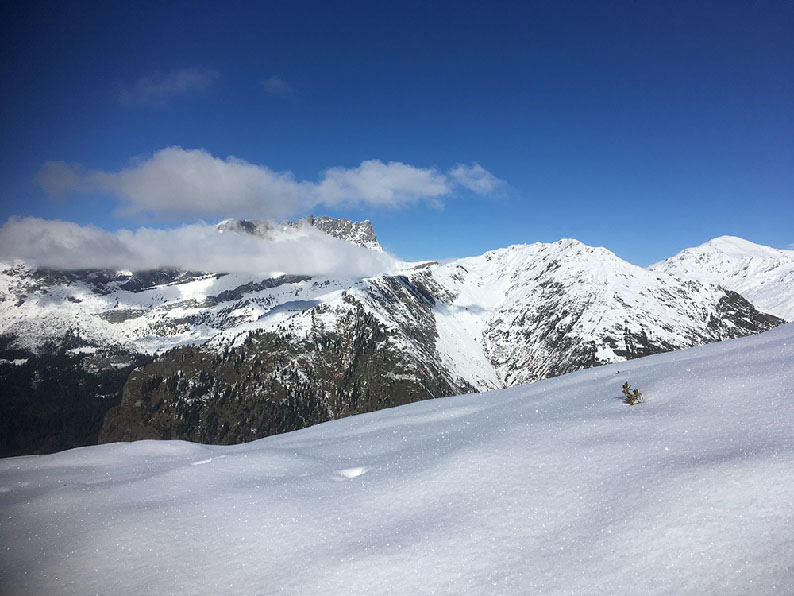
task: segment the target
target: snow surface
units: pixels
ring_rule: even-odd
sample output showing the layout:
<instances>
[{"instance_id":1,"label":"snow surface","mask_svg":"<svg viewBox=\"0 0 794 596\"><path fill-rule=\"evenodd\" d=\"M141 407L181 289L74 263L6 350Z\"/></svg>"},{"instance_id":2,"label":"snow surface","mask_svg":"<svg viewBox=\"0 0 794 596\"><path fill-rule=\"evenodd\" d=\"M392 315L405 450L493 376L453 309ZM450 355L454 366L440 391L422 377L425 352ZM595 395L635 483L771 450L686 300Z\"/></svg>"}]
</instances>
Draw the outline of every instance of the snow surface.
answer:
<instances>
[{"instance_id":1,"label":"snow surface","mask_svg":"<svg viewBox=\"0 0 794 596\"><path fill-rule=\"evenodd\" d=\"M329 594L793 594L794 585L794 325L789 324L760 335L596 368L505 390L427 401L328 423L243 445L221 447L169 441L103 445L49 455L0 459L0 585L5 594ZM620 401L620 386L626 381L643 392L647 403L631 407Z\"/></svg>"}]
</instances>

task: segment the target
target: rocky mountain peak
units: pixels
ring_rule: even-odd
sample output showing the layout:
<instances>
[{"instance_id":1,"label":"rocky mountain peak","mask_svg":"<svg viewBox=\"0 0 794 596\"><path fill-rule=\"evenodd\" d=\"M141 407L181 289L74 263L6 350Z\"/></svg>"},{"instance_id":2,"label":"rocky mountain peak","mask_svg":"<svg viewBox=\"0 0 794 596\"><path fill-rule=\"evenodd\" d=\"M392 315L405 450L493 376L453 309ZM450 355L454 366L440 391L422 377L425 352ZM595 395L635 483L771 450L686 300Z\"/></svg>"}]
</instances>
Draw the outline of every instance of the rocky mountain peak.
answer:
<instances>
[{"instance_id":1,"label":"rocky mountain peak","mask_svg":"<svg viewBox=\"0 0 794 596\"><path fill-rule=\"evenodd\" d=\"M297 223L303 222L329 235L375 251L382 252L382 249L374 233L371 222L367 220L357 222L346 219L334 218L326 216L322 216L314 217L310 215ZM287 225L292 225L295 223L289 221Z\"/></svg>"},{"instance_id":2,"label":"rocky mountain peak","mask_svg":"<svg viewBox=\"0 0 794 596\"><path fill-rule=\"evenodd\" d=\"M305 226L309 226L331 236L374 251L382 252L382 249L374 233L371 222L367 220L358 222L345 219L322 216L315 217L310 215L304 218L293 221L286 221L279 225L265 220L240 220L230 219L224 220L217 224L217 228L220 233L228 232L247 233L265 239L271 239L274 232L279 229L297 229Z\"/></svg>"}]
</instances>

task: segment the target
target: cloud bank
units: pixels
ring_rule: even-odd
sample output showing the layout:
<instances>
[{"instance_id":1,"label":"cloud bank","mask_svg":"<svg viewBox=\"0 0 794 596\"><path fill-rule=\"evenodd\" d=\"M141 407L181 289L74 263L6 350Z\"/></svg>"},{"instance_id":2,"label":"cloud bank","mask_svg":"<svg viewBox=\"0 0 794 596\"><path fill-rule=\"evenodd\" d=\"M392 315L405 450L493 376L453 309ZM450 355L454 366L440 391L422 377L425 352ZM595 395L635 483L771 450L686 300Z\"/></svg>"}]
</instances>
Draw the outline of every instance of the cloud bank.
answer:
<instances>
[{"instance_id":1,"label":"cloud bank","mask_svg":"<svg viewBox=\"0 0 794 596\"><path fill-rule=\"evenodd\" d=\"M392 256L356 246L307 227L283 230L274 225L273 237L268 240L242 233L219 233L215 225L193 224L170 230L147 228L109 232L93 226L84 226L70 222L29 218L10 218L0 229L0 260L18 259L37 267L60 269L87 269L140 270L167 268L220 273L286 273L311 276L368 277L395 271L398 261Z\"/></svg>"},{"instance_id":2,"label":"cloud bank","mask_svg":"<svg viewBox=\"0 0 794 596\"><path fill-rule=\"evenodd\" d=\"M123 104L130 106L150 105L161 106L165 104L174 97L187 95L204 93L219 79L219 73L211 69L196 67L175 70L164 74L160 73L142 77L136 81L132 87L120 90L119 101Z\"/></svg>"},{"instance_id":3,"label":"cloud bank","mask_svg":"<svg viewBox=\"0 0 794 596\"><path fill-rule=\"evenodd\" d=\"M400 162L365 161L355 168L331 168L322 172L317 182L297 180L291 172L276 172L265 166L250 163L234 157L218 158L206 151L173 146L163 149L118 171L88 170L61 162L46 162L37 175L37 182L50 193L73 192L106 192L120 201L119 213L123 215L145 214L167 221L201 218L240 218L279 219L308 213L316 207L401 207L422 201L437 202L461 188L482 195L490 194L503 183L477 163L468 166L460 164L447 173L431 168L420 168Z\"/></svg>"}]
</instances>

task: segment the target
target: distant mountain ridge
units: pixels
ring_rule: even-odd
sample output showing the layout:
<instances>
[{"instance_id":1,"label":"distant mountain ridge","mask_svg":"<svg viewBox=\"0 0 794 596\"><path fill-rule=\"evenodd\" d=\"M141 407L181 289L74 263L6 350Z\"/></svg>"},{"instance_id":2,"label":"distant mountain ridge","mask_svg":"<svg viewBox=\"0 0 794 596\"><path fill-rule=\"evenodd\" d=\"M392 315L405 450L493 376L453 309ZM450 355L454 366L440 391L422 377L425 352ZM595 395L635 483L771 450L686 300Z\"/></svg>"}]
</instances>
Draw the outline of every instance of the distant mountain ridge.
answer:
<instances>
[{"instance_id":1,"label":"distant mountain ridge","mask_svg":"<svg viewBox=\"0 0 794 596\"><path fill-rule=\"evenodd\" d=\"M604 248L589 247L575 240L565 239L554 243L512 246L434 268L433 275L456 298L438 312L446 317L468 307L463 316L473 320L471 307L485 314L470 329L470 334L481 337L485 355L497 374L500 386L529 382L586 367L738 336L766 329L775 324L776 319L758 312L738 294L713 285L691 280L684 281L660 272L651 272L628 263Z\"/></svg>"},{"instance_id":2,"label":"distant mountain ridge","mask_svg":"<svg viewBox=\"0 0 794 596\"><path fill-rule=\"evenodd\" d=\"M782 250L760 245L732 236L721 236L697 247L686 249L672 257L650 267L651 271L663 271L684 279L696 279L722 285L743 295L760 309L789 321L794 320L794 250Z\"/></svg>"},{"instance_id":3,"label":"distant mountain ridge","mask_svg":"<svg viewBox=\"0 0 794 596\"><path fill-rule=\"evenodd\" d=\"M15 387L5 420L41 406L43 417L52 416L37 368L45 366L76 380L67 398L55 392L49 399L63 410L91 377L111 374L115 393L97 391L78 400L95 413L81 442L24 445L9 423L2 455L97 442L143 438L179 438L214 443L241 442L343 416L423 399L510 386L601 364L761 332L783 321L758 309L736 287L737 279L761 298L781 293L794 303L794 294L787 278L789 251L748 250L748 256L721 257L726 248L719 243L644 269L623 261L609 251L566 239L550 244L518 245L444 263L409 263L397 274L364 279L342 279L288 275L271 278L239 273L215 274L169 270L131 272L37 270L20 262L0 267L0 331L5 349L0 355L0 382ZM370 223L312 217L279 225L281 229L309 227L371 250L382 251ZM251 233L266 241L276 228L268 222L226 220L218 225L219 233ZM709 268L700 280L690 262L693 254L706 255L696 263L728 263L732 268ZM736 263L755 262L764 258L757 281L752 268L736 269ZM726 271L727 284L719 284L713 271Z\"/></svg>"}]
</instances>

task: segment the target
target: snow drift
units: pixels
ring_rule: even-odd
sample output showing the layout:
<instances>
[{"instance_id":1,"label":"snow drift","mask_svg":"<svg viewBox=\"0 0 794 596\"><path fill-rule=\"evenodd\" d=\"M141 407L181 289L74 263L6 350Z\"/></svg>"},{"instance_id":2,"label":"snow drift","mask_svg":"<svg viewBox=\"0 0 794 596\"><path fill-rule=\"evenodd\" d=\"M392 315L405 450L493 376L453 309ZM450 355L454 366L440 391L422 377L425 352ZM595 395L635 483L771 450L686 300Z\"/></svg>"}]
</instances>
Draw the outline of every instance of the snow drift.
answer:
<instances>
[{"instance_id":1,"label":"snow drift","mask_svg":"<svg viewBox=\"0 0 794 596\"><path fill-rule=\"evenodd\" d=\"M83 448L47 456L32 456L0 460L0 579L9 593L224 594L789 594L794 590L794 435L794 325L788 324L760 335L591 369L536 383L488 393L428 401L333 422L235 447L148 441ZM647 403L631 407L621 402L620 386L627 381L644 393Z\"/></svg>"}]
</instances>

